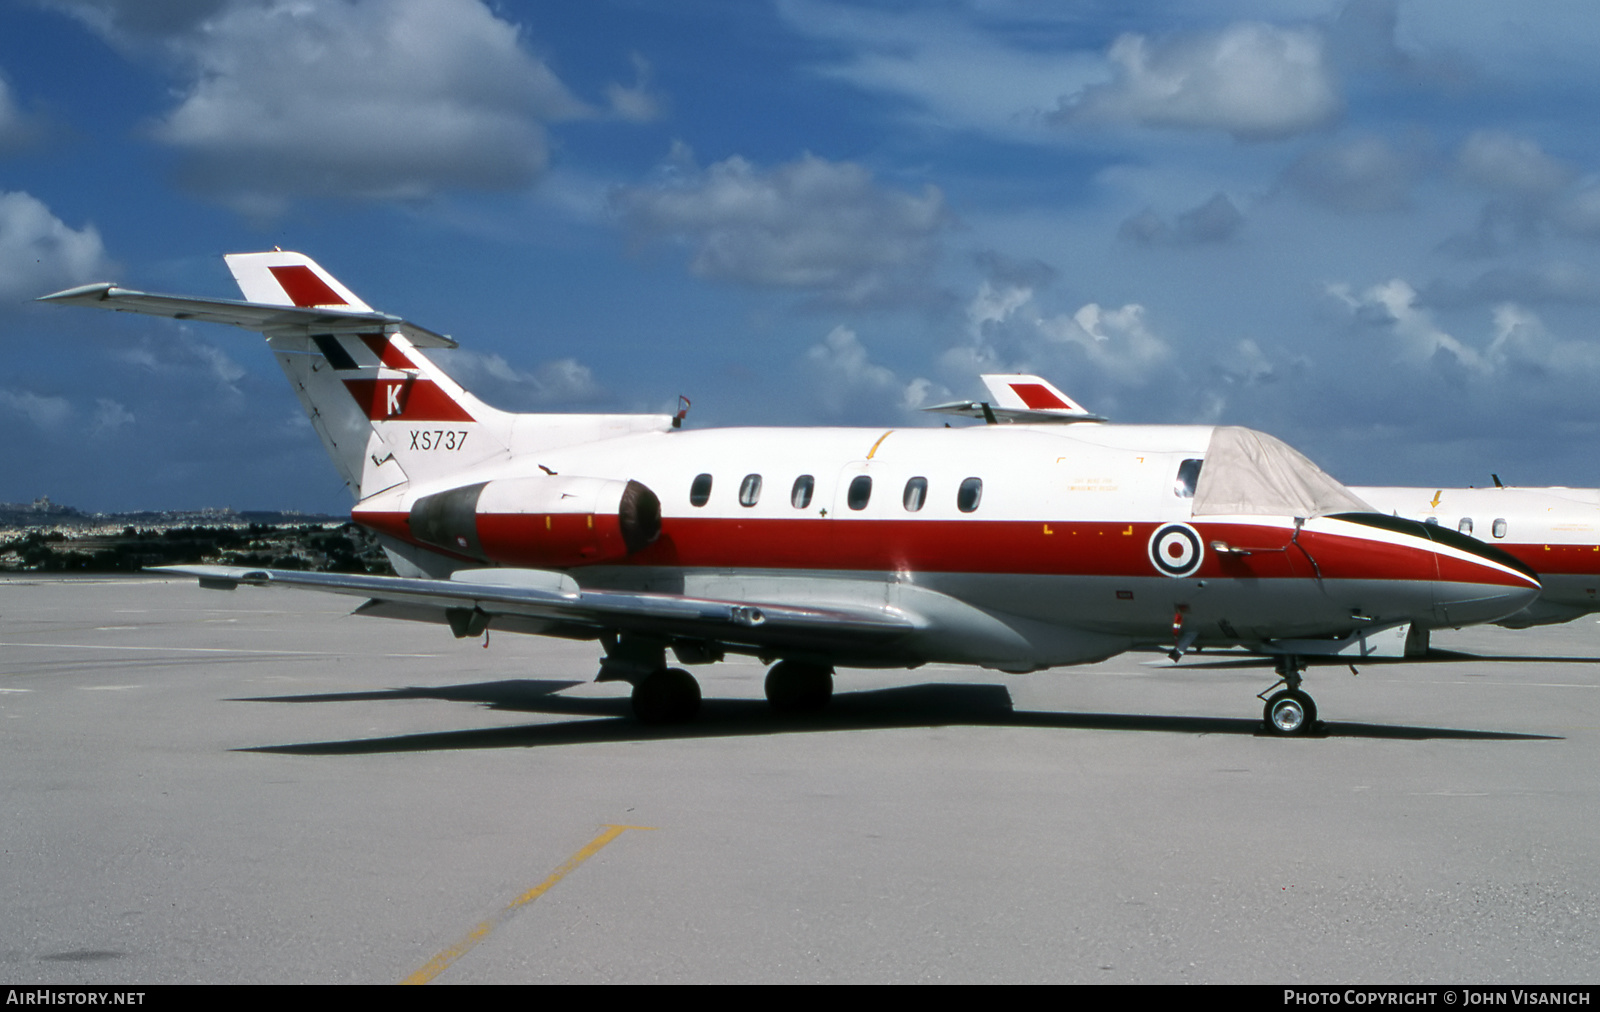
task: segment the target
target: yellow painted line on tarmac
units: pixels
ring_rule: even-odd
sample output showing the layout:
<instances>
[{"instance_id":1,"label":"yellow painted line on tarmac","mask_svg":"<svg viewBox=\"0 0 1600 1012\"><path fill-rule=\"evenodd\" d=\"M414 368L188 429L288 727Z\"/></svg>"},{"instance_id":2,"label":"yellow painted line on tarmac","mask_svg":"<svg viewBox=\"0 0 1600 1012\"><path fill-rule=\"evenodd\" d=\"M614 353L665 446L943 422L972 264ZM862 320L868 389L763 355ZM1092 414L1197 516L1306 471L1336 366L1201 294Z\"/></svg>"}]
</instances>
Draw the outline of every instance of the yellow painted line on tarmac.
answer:
<instances>
[{"instance_id":1,"label":"yellow painted line on tarmac","mask_svg":"<svg viewBox=\"0 0 1600 1012\"><path fill-rule=\"evenodd\" d=\"M541 883L519 896L495 914L477 925L459 942L436 955L417 971L400 982L406 985L420 985L430 982L522 908L540 897L575 869L627 830L651 830L655 827L623 825L608 825L602 833L570 857Z\"/></svg>"}]
</instances>

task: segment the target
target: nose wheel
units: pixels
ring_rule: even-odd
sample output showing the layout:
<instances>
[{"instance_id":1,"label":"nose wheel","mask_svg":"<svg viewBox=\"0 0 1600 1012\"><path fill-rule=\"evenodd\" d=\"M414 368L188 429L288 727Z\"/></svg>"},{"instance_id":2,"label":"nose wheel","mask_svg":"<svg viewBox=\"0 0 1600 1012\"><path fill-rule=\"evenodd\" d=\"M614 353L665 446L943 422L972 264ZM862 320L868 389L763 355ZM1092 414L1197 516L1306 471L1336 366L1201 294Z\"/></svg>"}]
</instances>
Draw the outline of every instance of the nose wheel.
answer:
<instances>
[{"instance_id":1,"label":"nose wheel","mask_svg":"<svg viewBox=\"0 0 1600 1012\"><path fill-rule=\"evenodd\" d=\"M1286 687L1280 691L1264 693L1265 703L1263 714L1266 729L1269 734L1282 736L1305 735L1311 733L1318 725L1316 704L1311 697L1300 689L1305 664L1298 657L1288 656L1278 659L1277 670L1281 680L1278 684Z\"/></svg>"},{"instance_id":2,"label":"nose wheel","mask_svg":"<svg viewBox=\"0 0 1600 1012\"><path fill-rule=\"evenodd\" d=\"M1308 733L1317 723L1315 703L1309 695L1297 690L1285 690L1268 697L1264 710L1264 718L1269 732L1278 735L1299 735Z\"/></svg>"}]
</instances>

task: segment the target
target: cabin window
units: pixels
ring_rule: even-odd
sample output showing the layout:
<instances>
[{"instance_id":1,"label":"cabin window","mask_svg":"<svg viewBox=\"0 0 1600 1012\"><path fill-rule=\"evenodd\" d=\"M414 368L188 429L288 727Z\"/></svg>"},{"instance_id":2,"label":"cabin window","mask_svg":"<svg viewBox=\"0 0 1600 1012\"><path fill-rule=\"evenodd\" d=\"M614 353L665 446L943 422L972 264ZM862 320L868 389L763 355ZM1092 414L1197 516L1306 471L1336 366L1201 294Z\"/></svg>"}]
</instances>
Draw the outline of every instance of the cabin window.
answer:
<instances>
[{"instance_id":1,"label":"cabin window","mask_svg":"<svg viewBox=\"0 0 1600 1012\"><path fill-rule=\"evenodd\" d=\"M1463 534L1472 535L1474 526L1471 518L1462 517L1458 524L1458 531Z\"/></svg>"},{"instance_id":2,"label":"cabin window","mask_svg":"<svg viewBox=\"0 0 1600 1012\"><path fill-rule=\"evenodd\" d=\"M745 507L753 507L759 500L762 484L762 477L758 474L749 474L742 481L739 492L739 503Z\"/></svg>"},{"instance_id":3,"label":"cabin window","mask_svg":"<svg viewBox=\"0 0 1600 1012\"><path fill-rule=\"evenodd\" d=\"M807 508L811 501L814 489L814 477L808 474L799 476L794 482L791 493L791 502L794 508L801 509Z\"/></svg>"},{"instance_id":4,"label":"cabin window","mask_svg":"<svg viewBox=\"0 0 1600 1012\"><path fill-rule=\"evenodd\" d=\"M1507 521L1503 518L1498 518L1493 521L1492 530L1493 536L1498 539L1506 537L1507 531Z\"/></svg>"},{"instance_id":5,"label":"cabin window","mask_svg":"<svg viewBox=\"0 0 1600 1012\"><path fill-rule=\"evenodd\" d=\"M871 496L872 479L866 475L858 475L850 483L847 495L847 504L850 509L859 511L867 506Z\"/></svg>"},{"instance_id":6,"label":"cabin window","mask_svg":"<svg viewBox=\"0 0 1600 1012\"><path fill-rule=\"evenodd\" d=\"M982 496L983 484L981 479L976 477L970 477L963 480L958 488L957 503L958 509L963 512L970 513L978 509Z\"/></svg>"},{"instance_id":7,"label":"cabin window","mask_svg":"<svg viewBox=\"0 0 1600 1012\"><path fill-rule=\"evenodd\" d=\"M692 482L689 496L691 505L697 507L702 507L707 504L712 487L712 476L708 473L703 473L696 476Z\"/></svg>"},{"instance_id":8,"label":"cabin window","mask_svg":"<svg viewBox=\"0 0 1600 1012\"><path fill-rule=\"evenodd\" d=\"M1180 465L1174 483L1174 494L1183 498L1193 498L1195 493L1203 461L1202 459L1186 459Z\"/></svg>"},{"instance_id":9,"label":"cabin window","mask_svg":"<svg viewBox=\"0 0 1600 1012\"><path fill-rule=\"evenodd\" d=\"M913 477L906 482L903 499L904 508L910 512L920 511L924 504L928 485L926 477Z\"/></svg>"},{"instance_id":10,"label":"cabin window","mask_svg":"<svg viewBox=\"0 0 1600 1012\"><path fill-rule=\"evenodd\" d=\"M1438 526L1438 518L1435 516L1432 516L1425 518L1424 523L1430 525Z\"/></svg>"}]
</instances>

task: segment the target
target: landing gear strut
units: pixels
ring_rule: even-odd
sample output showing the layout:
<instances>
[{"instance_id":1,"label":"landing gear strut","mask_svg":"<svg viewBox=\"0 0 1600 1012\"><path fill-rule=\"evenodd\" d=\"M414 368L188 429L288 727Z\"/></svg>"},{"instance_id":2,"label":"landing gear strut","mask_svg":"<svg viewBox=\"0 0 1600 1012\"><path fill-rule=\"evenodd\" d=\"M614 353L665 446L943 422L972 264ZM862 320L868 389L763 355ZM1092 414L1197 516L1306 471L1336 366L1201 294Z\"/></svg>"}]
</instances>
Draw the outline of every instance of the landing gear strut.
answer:
<instances>
[{"instance_id":1,"label":"landing gear strut","mask_svg":"<svg viewBox=\"0 0 1600 1012\"><path fill-rule=\"evenodd\" d=\"M1315 701L1300 689L1305 664L1300 658L1290 655L1279 658L1276 668L1283 690L1267 696L1271 688L1257 698L1265 697L1264 717L1267 733L1277 735L1307 735L1318 725Z\"/></svg>"},{"instance_id":2,"label":"landing gear strut","mask_svg":"<svg viewBox=\"0 0 1600 1012\"><path fill-rule=\"evenodd\" d=\"M830 667L798 661L781 661L771 667L764 684L766 696L773 709L781 713L812 713L824 709L830 700L833 687L833 671Z\"/></svg>"},{"instance_id":3,"label":"landing gear strut","mask_svg":"<svg viewBox=\"0 0 1600 1012\"><path fill-rule=\"evenodd\" d=\"M646 637L609 635L601 638L606 651L596 681L626 681L632 685L631 702L636 717L644 723L657 724L680 723L692 720L700 708L701 694L697 681L688 671L666 666L664 641Z\"/></svg>"}]
</instances>

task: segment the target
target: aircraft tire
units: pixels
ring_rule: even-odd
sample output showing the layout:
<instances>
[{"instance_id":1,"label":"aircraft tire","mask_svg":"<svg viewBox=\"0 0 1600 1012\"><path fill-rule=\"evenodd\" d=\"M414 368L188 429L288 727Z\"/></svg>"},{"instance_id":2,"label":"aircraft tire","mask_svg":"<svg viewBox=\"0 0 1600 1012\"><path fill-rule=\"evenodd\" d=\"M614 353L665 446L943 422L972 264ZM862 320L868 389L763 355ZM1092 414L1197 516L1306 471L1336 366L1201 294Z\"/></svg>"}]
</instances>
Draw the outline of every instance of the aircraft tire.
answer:
<instances>
[{"instance_id":1,"label":"aircraft tire","mask_svg":"<svg viewBox=\"0 0 1600 1012\"><path fill-rule=\"evenodd\" d=\"M780 661L769 670L764 683L765 694L772 708L780 713L813 713L823 710L830 701L833 689L833 672L831 668L799 661Z\"/></svg>"},{"instance_id":2,"label":"aircraft tire","mask_svg":"<svg viewBox=\"0 0 1600 1012\"><path fill-rule=\"evenodd\" d=\"M701 692L697 682L690 673L680 668L662 668L653 672L633 687L631 702L636 717L642 722L652 724L684 723L695 718L701 703Z\"/></svg>"},{"instance_id":3,"label":"aircraft tire","mask_svg":"<svg viewBox=\"0 0 1600 1012\"><path fill-rule=\"evenodd\" d=\"M1274 735L1287 736L1309 734L1317 722L1317 713L1314 701L1305 693L1298 690L1285 690L1270 696L1264 708L1264 716L1267 732Z\"/></svg>"}]
</instances>

